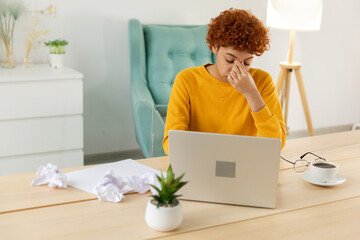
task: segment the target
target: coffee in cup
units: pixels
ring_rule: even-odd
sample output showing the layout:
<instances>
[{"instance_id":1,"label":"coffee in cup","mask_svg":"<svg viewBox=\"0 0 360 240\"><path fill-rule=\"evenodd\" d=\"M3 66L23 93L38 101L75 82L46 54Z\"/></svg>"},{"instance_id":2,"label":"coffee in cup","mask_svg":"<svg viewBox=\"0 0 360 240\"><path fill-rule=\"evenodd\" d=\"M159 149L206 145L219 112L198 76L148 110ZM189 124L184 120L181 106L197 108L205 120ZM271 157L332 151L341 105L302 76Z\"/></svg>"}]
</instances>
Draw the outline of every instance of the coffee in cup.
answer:
<instances>
[{"instance_id":1,"label":"coffee in cup","mask_svg":"<svg viewBox=\"0 0 360 240\"><path fill-rule=\"evenodd\" d=\"M337 163L325 161L317 161L312 163L311 164L310 171L312 176L320 181L327 182L331 181L337 174L338 172L338 168L339 168Z\"/></svg>"},{"instance_id":2,"label":"coffee in cup","mask_svg":"<svg viewBox=\"0 0 360 240\"><path fill-rule=\"evenodd\" d=\"M336 166L332 164L327 163L323 163L321 161L320 163L316 163L312 164L316 167L323 168L335 168Z\"/></svg>"}]
</instances>

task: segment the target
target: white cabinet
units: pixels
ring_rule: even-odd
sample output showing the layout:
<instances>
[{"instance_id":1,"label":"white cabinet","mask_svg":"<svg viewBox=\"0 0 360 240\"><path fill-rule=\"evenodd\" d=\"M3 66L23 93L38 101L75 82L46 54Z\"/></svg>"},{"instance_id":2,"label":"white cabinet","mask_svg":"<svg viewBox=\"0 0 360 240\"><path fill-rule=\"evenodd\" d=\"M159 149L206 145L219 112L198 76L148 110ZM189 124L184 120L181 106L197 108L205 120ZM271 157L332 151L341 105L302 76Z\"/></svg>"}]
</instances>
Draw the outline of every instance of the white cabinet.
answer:
<instances>
[{"instance_id":1,"label":"white cabinet","mask_svg":"<svg viewBox=\"0 0 360 240\"><path fill-rule=\"evenodd\" d=\"M45 64L39 64L29 67L18 66L12 69L0 69L0 175L19 173L23 172L36 171L40 165L49 162L61 168L77 166L83 166L83 91L82 74L70 68L54 69Z\"/></svg>"}]
</instances>

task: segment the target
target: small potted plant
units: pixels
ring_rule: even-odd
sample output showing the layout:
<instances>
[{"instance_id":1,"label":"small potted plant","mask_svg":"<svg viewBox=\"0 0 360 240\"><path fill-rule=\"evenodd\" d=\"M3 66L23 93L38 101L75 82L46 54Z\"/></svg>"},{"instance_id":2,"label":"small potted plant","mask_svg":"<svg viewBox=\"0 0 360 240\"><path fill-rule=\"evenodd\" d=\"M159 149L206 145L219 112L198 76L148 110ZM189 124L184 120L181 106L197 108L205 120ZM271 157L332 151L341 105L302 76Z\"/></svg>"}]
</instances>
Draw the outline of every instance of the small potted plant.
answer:
<instances>
[{"instance_id":1,"label":"small potted plant","mask_svg":"<svg viewBox=\"0 0 360 240\"><path fill-rule=\"evenodd\" d=\"M161 189L153 185L149 185L157 191L157 195L151 195L152 198L148 201L146 209L145 218L146 223L152 228L159 231L170 231L176 229L182 222L182 209L179 201L180 200L176 199L182 195L176 195L174 194L188 182L180 181L184 177L184 173L177 178L176 179L170 164L167 171L167 177L165 178L161 172L161 177L157 175L157 178L160 183Z\"/></svg>"},{"instance_id":2,"label":"small potted plant","mask_svg":"<svg viewBox=\"0 0 360 240\"><path fill-rule=\"evenodd\" d=\"M49 41L44 43L49 49L49 56L50 66L54 68L62 68L64 64L64 62L65 46L69 44L68 43L66 40L56 39L57 40Z\"/></svg>"}]
</instances>

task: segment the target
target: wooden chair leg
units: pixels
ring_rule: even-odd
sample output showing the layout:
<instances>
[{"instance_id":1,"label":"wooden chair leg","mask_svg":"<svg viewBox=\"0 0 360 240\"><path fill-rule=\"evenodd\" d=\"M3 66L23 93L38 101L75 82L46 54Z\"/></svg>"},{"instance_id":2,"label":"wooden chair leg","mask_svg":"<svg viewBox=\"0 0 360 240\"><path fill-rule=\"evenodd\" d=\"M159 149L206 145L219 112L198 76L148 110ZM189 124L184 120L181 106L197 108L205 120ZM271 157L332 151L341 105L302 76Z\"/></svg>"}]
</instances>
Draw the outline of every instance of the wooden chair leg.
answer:
<instances>
[{"instance_id":1,"label":"wooden chair leg","mask_svg":"<svg viewBox=\"0 0 360 240\"><path fill-rule=\"evenodd\" d=\"M283 68L281 68L279 76L277 82L276 86L276 90L279 96L280 96L281 91L282 91L285 80L285 75L286 77L287 70Z\"/></svg>"},{"instance_id":2,"label":"wooden chair leg","mask_svg":"<svg viewBox=\"0 0 360 240\"><path fill-rule=\"evenodd\" d=\"M289 103L290 95L289 97L290 91L290 85L291 75L291 71L289 70L287 70L286 78L285 89L285 112L284 117L286 130L288 131L288 129L289 129L287 124L288 118Z\"/></svg>"},{"instance_id":3,"label":"wooden chair leg","mask_svg":"<svg viewBox=\"0 0 360 240\"><path fill-rule=\"evenodd\" d=\"M299 91L301 98L302 103L308 127L309 134L310 136L314 136L314 132L310 115L310 113L307 101L304 87L302 77L300 70L301 69L295 69L295 75L297 80Z\"/></svg>"},{"instance_id":4,"label":"wooden chair leg","mask_svg":"<svg viewBox=\"0 0 360 240\"><path fill-rule=\"evenodd\" d=\"M284 106L284 92L283 90L285 82L286 76L286 69L282 68L281 68L280 72L276 85L276 90L280 99L281 107L283 110Z\"/></svg>"}]
</instances>

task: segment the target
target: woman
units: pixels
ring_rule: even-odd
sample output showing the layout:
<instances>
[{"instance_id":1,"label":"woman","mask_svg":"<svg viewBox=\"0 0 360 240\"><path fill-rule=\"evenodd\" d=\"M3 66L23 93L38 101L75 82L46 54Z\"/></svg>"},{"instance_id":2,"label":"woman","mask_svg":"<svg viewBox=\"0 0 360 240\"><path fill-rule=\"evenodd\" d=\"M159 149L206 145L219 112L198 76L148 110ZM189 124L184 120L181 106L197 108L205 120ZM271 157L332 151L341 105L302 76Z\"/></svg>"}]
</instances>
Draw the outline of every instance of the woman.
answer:
<instances>
[{"instance_id":1,"label":"woman","mask_svg":"<svg viewBox=\"0 0 360 240\"><path fill-rule=\"evenodd\" d=\"M282 148L284 147L286 138L285 127L280 102L272 78L267 72L259 69L250 68L255 54L259 56L269 48L268 30L263 23L248 11L235 9L230 9L223 12L217 17L211 20L206 40L209 47L216 56L216 64L207 64L197 67L185 69L178 74L173 85L168 107L163 143L164 151L168 155L168 130L184 130L228 134L278 138L282 140Z\"/></svg>"}]
</instances>

